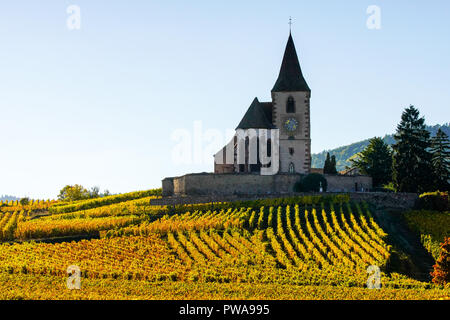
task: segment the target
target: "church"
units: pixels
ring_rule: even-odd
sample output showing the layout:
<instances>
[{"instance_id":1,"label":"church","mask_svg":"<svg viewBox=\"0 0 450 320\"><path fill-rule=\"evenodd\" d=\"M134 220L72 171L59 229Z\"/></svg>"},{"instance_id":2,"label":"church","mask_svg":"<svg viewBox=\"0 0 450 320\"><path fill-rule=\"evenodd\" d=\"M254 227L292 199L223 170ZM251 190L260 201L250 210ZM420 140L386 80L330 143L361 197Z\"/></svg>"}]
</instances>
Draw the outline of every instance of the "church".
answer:
<instances>
[{"instance_id":1,"label":"church","mask_svg":"<svg viewBox=\"0 0 450 320\"><path fill-rule=\"evenodd\" d=\"M303 75L293 38L290 32L285 49L279 74L271 91L272 102L260 102L258 98L254 98L236 129L236 133L229 143L214 155L214 173L187 174L179 177L165 178L162 182L163 196L220 195L263 195L292 193L295 184L304 176L319 169L311 169L311 129L310 108L311 90ZM337 192L352 192L372 189L372 177L357 175L325 175L328 185L328 191Z\"/></svg>"},{"instance_id":2,"label":"church","mask_svg":"<svg viewBox=\"0 0 450 320\"><path fill-rule=\"evenodd\" d=\"M278 129L279 133L279 164L277 173L290 173L309 174L311 166L310 104L311 91L303 75L292 36L290 33L278 77L271 91L272 102L261 102L255 98L235 130L243 130L243 136L248 138L245 142L245 155L243 163L238 163L237 150L237 136L230 143L235 147L225 147L215 155L215 164L214 169L215 173L259 173L263 165L257 160L253 163L249 163L250 158L248 149L249 139L248 130L254 130L265 129L269 130ZM227 159L227 151L234 152L232 164L221 159ZM267 150L271 150L272 146L269 138ZM218 157L222 161L217 161Z\"/></svg>"}]
</instances>

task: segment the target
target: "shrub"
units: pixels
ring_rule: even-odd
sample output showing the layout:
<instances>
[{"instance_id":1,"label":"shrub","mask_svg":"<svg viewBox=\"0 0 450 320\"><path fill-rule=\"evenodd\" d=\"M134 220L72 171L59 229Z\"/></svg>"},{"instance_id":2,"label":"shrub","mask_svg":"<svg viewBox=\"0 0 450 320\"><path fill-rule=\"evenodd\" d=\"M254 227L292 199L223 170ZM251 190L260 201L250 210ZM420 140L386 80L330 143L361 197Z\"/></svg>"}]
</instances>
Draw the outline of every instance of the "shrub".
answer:
<instances>
[{"instance_id":1,"label":"shrub","mask_svg":"<svg viewBox=\"0 0 450 320\"><path fill-rule=\"evenodd\" d=\"M450 283L450 237L447 237L441 245L441 253L439 258L434 266L434 272L430 274L433 276L433 283L440 284L444 285Z\"/></svg>"},{"instance_id":2,"label":"shrub","mask_svg":"<svg viewBox=\"0 0 450 320\"><path fill-rule=\"evenodd\" d=\"M449 200L448 196L448 192L441 192L438 191L434 192L424 193L420 195L417 203L417 207L420 209L431 210L442 211L446 211L450 210Z\"/></svg>"},{"instance_id":3,"label":"shrub","mask_svg":"<svg viewBox=\"0 0 450 320\"><path fill-rule=\"evenodd\" d=\"M320 185L322 185L323 191L326 192L327 188L327 182L326 178L322 175L318 173L311 173L306 176L296 183L294 187L294 191L297 192L320 192Z\"/></svg>"},{"instance_id":4,"label":"shrub","mask_svg":"<svg viewBox=\"0 0 450 320\"><path fill-rule=\"evenodd\" d=\"M25 198L21 198L19 202L22 206L24 205L28 205L30 201L31 200L27 197L23 197Z\"/></svg>"}]
</instances>

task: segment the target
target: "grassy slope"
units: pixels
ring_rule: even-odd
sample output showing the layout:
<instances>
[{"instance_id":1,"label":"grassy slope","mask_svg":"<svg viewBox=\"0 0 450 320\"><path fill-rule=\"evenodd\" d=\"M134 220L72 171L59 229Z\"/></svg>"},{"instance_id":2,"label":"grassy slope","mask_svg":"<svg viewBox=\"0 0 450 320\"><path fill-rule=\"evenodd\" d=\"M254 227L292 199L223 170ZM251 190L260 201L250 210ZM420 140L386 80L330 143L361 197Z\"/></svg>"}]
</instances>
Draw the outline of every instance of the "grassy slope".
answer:
<instances>
[{"instance_id":1,"label":"grassy slope","mask_svg":"<svg viewBox=\"0 0 450 320\"><path fill-rule=\"evenodd\" d=\"M437 260L440 254L440 245L444 240L444 238L450 236L450 212L445 212L427 211L423 210L421 211L409 211L404 214L405 219L409 226L420 238L423 245L428 252Z\"/></svg>"},{"instance_id":2,"label":"grassy slope","mask_svg":"<svg viewBox=\"0 0 450 320\"><path fill-rule=\"evenodd\" d=\"M392 253L387 266L387 271L394 271L408 276L421 281L431 281L430 273L433 269L434 259L425 249L421 243L420 238L410 229L405 220L402 212L397 212L375 211L378 222L381 226L388 234L387 242L392 245Z\"/></svg>"}]
</instances>

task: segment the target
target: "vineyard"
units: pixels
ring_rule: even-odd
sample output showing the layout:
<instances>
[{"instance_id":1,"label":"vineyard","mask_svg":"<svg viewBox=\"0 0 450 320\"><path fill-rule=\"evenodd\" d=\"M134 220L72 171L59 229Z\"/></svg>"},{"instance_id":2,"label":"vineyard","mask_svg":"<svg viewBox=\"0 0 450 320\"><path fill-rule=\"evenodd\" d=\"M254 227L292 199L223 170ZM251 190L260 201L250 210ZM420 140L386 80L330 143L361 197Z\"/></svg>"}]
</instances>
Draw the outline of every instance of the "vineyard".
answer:
<instances>
[{"instance_id":1,"label":"vineyard","mask_svg":"<svg viewBox=\"0 0 450 320\"><path fill-rule=\"evenodd\" d=\"M449 288L415 280L397 272L384 272L391 257L392 248L387 235L379 225L368 204L351 202L345 196L272 199L234 203L184 205L173 207L152 205L152 200L160 195L152 190L70 204L53 202L31 204L27 207L16 203L8 203L0 208L0 279L0 298L39 298L60 297L108 298L112 296L104 291L104 286L111 286L115 299L123 299L135 295L142 298L157 297L166 299L187 298L205 298L205 290L216 288L211 298L234 298L347 299L438 299L450 296ZM64 288L68 268L71 264L80 267L83 287L77 293ZM374 265L381 269L381 290L367 290L368 267ZM43 287L39 297L30 289L34 286ZM74 236L81 237L76 241L63 239ZM179 296L181 291L191 293Z\"/></svg>"}]
</instances>

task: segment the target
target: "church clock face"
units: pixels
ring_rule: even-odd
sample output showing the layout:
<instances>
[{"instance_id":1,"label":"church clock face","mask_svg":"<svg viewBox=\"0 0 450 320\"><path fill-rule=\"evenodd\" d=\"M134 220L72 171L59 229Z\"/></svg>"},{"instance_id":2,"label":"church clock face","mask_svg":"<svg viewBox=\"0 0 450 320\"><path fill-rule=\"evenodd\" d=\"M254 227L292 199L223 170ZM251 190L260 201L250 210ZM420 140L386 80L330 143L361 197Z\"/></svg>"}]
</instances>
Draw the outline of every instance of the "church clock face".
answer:
<instances>
[{"instance_id":1,"label":"church clock face","mask_svg":"<svg viewBox=\"0 0 450 320\"><path fill-rule=\"evenodd\" d=\"M285 129L289 132L295 132L297 130L298 126L298 120L294 118L289 118L285 120L284 125Z\"/></svg>"}]
</instances>

